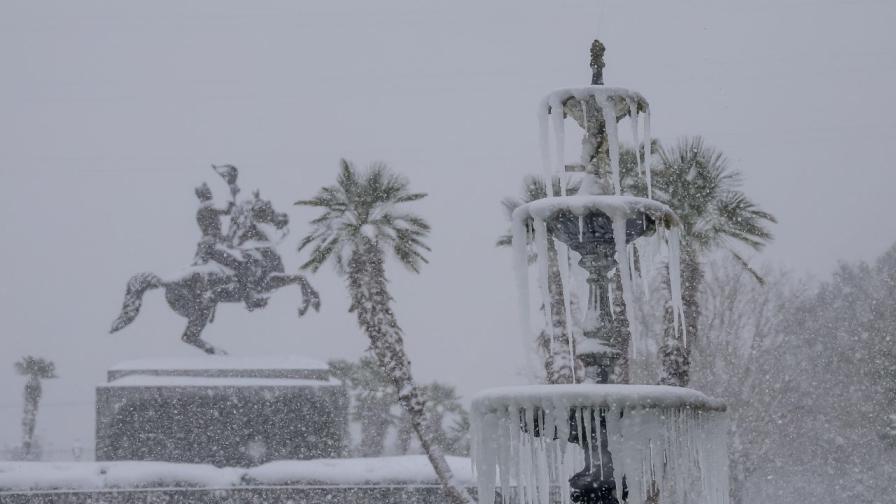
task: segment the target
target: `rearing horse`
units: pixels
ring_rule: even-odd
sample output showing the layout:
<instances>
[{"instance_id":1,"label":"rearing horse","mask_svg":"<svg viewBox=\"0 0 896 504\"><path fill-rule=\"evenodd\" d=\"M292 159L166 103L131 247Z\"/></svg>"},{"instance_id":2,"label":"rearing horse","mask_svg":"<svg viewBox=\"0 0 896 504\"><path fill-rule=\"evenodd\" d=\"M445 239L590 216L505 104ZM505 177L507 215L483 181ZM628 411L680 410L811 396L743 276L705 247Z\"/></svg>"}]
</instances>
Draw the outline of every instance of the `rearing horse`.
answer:
<instances>
[{"instance_id":1,"label":"rearing horse","mask_svg":"<svg viewBox=\"0 0 896 504\"><path fill-rule=\"evenodd\" d=\"M319 295L302 274L286 275L282 261L269 238L259 225L269 225L279 230L284 230L288 223L288 215L275 212L270 201L261 199L259 193L255 191L253 199L242 202L234 208L231 220L230 239L243 258L237 260L240 268L247 268L251 273L252 281L245 282L246 273L212 262L191 266L183 272L170 278L163 278L151 272L137 273L128 282L121 312L112 325L110 333L114 333L130 324L138 316L142 303L142 297L147 290L164 287L166 300L173 311L189 320L182 336L182 340L210 354L227 354L221 349L213 346L201 338L202 330L213 320L217 304L243 302L246 298L245 288L257 294L266 294L285 286L294 284L300 287L303 299L298 311L300 317L304 315L310 307L318 312L320 305Z\"/></svg>"}]
</instances>

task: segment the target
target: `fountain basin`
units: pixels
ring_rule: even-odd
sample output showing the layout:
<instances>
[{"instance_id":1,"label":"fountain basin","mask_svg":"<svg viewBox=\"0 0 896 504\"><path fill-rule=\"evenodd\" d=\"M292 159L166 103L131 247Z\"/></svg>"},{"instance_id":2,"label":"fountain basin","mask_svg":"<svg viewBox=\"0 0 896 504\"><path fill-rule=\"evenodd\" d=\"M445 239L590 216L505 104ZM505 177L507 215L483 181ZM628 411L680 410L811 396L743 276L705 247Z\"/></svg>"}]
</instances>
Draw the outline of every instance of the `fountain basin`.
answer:
<instances>
[{"instance_id":1,"label":"fountain basin","mask_svg":"<svg viewBox=\"0 0 896 504\"><path fill-rule=\"evenodd\" d=\"M542 407L547 409L566 408L589 408L610 410L653 409L669 409L676 408L697 411L706 411L725 412L726 408L724 402L710 397L698 391L689 388L657 385L591 384L570 384L568 385L543 385L513 386L488 389L477 394L472 401L472 410L474 414L481 415L502 412L510 408Z\"/></svg>"},{"instance_id":2,"label":"fountain basin","mask_svg":"<svg viewBox=\"0 0 896 504\"><path fill-rule=\"evenodd\" d=\"M728 502L727 420L723 403L692 389L665 386L580 384L509 387L486 390L475 396L472 403L473 460L481 495L521 493L530 496L528 502L548 504L552 495L569 496L592 494L581 502L643 502L659 497L658 502L716 504Z\"/></svg>"}]
</instances>

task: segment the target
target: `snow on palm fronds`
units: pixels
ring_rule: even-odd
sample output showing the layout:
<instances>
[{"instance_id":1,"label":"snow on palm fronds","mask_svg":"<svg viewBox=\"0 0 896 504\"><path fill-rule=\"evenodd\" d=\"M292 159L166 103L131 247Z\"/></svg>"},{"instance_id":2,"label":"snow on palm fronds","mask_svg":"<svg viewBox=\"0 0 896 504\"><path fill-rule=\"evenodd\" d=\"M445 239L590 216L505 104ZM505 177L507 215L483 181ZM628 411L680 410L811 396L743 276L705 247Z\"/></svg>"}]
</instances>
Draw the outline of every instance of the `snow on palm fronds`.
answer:
<instances>
[{"instance_id":1,"label":"snow on palm fronds","mask_svg":"<svg viewBox=\"0 0 896 504\"><path fill-rule=\"evenodd\" d=\"M301 268L316 271L331 258L340 274L346 272L349 256L360 239L370 240L382 251L390 250L403 265L412 271L419 272L422 263L428 262L422 252L431 250L423 241L431 228L422 217L400 210L399 204L422 199L426 194L409 191L407 179L390 171L384 163L374 163L364 172L359 172L349 161L342 159L340 165L340 171L336 185L323 187L313 199L297 201L295 204L322 208L325 212L311 222L312 230L300 243L299 252L312 245L311 257Z\"/></svg>"}]
</instances>

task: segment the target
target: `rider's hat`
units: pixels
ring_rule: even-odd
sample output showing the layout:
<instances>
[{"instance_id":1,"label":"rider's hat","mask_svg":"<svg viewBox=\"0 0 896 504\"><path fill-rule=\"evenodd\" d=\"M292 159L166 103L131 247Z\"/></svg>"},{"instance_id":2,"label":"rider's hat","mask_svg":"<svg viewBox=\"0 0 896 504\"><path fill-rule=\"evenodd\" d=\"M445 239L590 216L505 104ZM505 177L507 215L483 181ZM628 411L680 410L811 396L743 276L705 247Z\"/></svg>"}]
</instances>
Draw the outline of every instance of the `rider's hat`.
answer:
<instances>
[{"instance_id":1,"label":"rider's hat","mask_svg":"<svg viewBox=\"0 0 896 504\"><path fill-rule=\"evenodd\" d=\"M203 183L195 188L195 193L198 198L203 201L212 199L213 196L210 188L207 183L203 182Z\"/></svg>"}]
</instances>

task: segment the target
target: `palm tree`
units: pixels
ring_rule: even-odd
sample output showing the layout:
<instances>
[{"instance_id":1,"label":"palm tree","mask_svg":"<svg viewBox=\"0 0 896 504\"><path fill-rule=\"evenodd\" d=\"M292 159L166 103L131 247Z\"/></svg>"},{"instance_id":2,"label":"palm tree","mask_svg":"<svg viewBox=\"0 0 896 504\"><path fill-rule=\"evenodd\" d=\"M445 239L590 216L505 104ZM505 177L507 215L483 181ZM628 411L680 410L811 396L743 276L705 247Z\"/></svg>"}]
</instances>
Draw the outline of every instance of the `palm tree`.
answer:
<instances>
[{"instance_id":1,"label":"palm tree","mask_svg":"<svg viewBox=\"0 0 896 504\"><path fill-rule=\"evenodd\" d=\"M655 149L658 154L658 163L652 169L654 198L668 205L676 212L682 223L681 265L682 283L682 301L684 309L684 326L689 346L699 341L699 326L700 307L698 296L704 276L700 257L717 250L725 250L759 282L763 282L762 277L752 270L737 250L743 246L758 251L773 238L767 225L778 222L773 215L761 209L741 191L742 177L740 172L729 167L726 159L721 152L705 144L701 137L682 138L676 146L666 149L659 145ZM679 336L669 329L673 324L667 323L667 329L660 352L663 368L660 381L664 384L686 386L689 381L689 351ZM665 318L669 321L673 315L667 306ZM630 156L633 165L634 157L633 151Z\"/></svg>"},{"instance_id":2,"label":"palm tree","mask_svg":"<svg viewBox=\"0 0 896 504\"><path fill-rule=\"evenodd\" d=\"M365 172L359 172L349 161L342 159L336 185L323 187L312 199L295 202L296 204L321 208L324 213L311 221L312 231L300 242L299 251L311 246L311 258L301 267L315 272L328 261L334 263L338 274L346 276L351 300L350 311L355 313L360 327L368 335L373 353L397 392L399 402L408 414L422 446L451 500L457 504L473 502L466 490L456 481L441 449L435 442L425 414L423 397L411 374L410 361L404 349L402 332L390 305L392 298L388 291L384 263L389 249L403 266L416 273L427 260L423 254L430 249L423 241L431 227L419 216L399 210L400 205L422 199L427 194L411 192L406 179L392 172L383 164L373 164Z\"/></svg>"},{"instance_id":3,"label":"palm tree","mask_svg":"<svg viewBox=\"0 0 896 504\"><path fill-rule=\"evenodd\" d=\"M22 424L23 428L22 455L26 460L31 458L33 439L40 399L42 395L42 385L41 380L56 378L54 362L38 357L26 356L15 363L15 369L21 375L27 377L24 393L24 407Z\"/></svg>"},{"instance_id":4,"label":"palm tree","mask_svg":"<svg viewBox=\"0 0 896 504\"><path fill-rule=\"evenodd\" d=\"M561 273L557 249L552 236L548 233L547 238L548 293L550 298L549 309L549 326L542 328L538 336L537 345L544 355L545 382L552 384L574 383L574 373L575 365L569 351L570 338L574 339L572 332L567 326L566 322ZM509 220L515 209L523 204L548 197L547 186L543 177L527 176L524 180L522 197L518 198L508 197L501 201ZM498 239L496 245L500 247L512 246L512 237L509 231ZM567 186L567 194L576 194L580 185L571 181ZM553 178L554 194L560 194L560 178ZM527 227L529 244L535 239L531 221ZM543 302L541 308L544 312L548 308ZM534 258L536 254L533 252L530 257Z\"/></svg>"}]
</instances>

